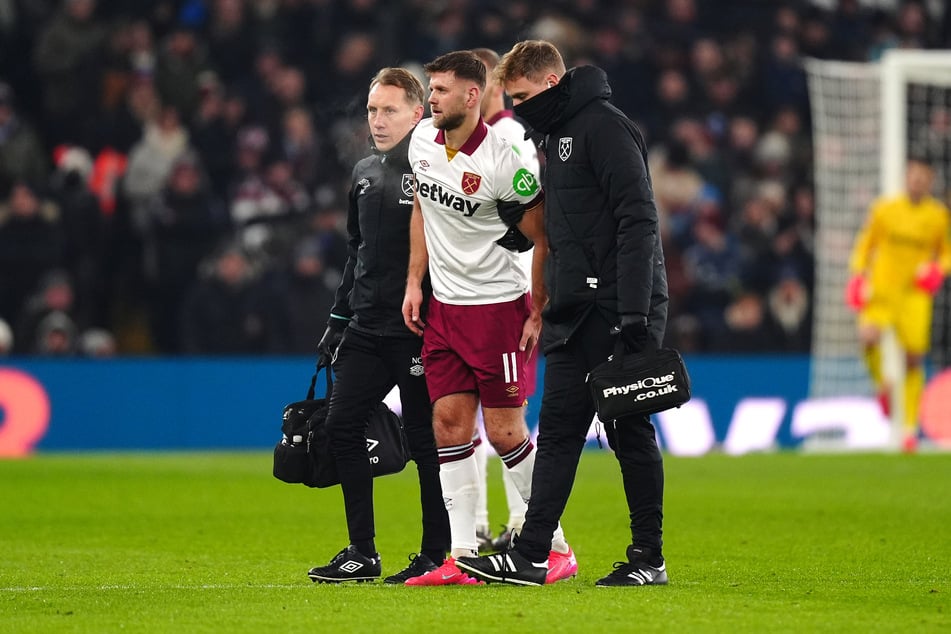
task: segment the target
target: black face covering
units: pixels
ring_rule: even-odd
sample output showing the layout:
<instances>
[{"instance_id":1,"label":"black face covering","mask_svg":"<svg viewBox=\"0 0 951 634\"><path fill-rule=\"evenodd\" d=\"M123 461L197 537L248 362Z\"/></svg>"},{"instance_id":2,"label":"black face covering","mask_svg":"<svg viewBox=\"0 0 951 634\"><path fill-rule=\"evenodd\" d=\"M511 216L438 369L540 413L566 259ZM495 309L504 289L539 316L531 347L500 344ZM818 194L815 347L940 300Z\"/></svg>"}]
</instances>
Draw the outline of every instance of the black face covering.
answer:
<instances>
[{"instance_id":1,"label":"black face covering","mask_svg":"<svg viewBox=\"0 0 951 634\"><path fill-rule=\"evenodd\" d=\"M562 114L567 103L567 99L560 83L517 105L513 108L515 115L523 119L538 132L547 133Z\"/></svg>"}]
</instances>

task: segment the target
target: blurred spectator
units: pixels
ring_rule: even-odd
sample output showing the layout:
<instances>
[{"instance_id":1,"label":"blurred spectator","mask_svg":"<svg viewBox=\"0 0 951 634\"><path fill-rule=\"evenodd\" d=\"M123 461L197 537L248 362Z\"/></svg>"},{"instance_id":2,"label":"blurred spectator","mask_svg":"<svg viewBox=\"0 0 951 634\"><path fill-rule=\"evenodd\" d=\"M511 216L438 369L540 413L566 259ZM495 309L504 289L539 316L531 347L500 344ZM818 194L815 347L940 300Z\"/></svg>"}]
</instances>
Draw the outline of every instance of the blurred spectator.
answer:
<instances>
[{"instance_id":1,"label":"blurred spectator","mask_svg":"<svg viewBox=\"0 0 951 634\"><path fill-rule=\"evenodd\" d=\"M293 178L312 193L320 183L333 174L333 167L326 151L321 145L310 114L305 108L293 107L284 112L280 141L280 149L287 158L290 164Z\"/></svg>"},{"instance_id":2,"label":"blurred spectator","mask_svg":"<svg viewBox=\"0 0 951 634\"><path fill-rule=\"evenodd\" d=\"M94 142L94 131L90 126L95 120L98 106L99 70L106 40L106 28L95 16L96 0L64 0L58 14L40 33L33 55L33 63L42 85L43 103L47 128L58 142L76 143L87 146Z\"/></svg>"},{"instance_id":3,"label":"blurred spectator","mask_svg":"<svg viewBox=\"0 0 951 634\"><path fill-rule=\"evenodd\" d=\"M6 356L12 353L14 344L14 339L12 331L9 325L4 319L0 318L0 356Z\"/></svg>"},{"instance_id":4,"label":"blurred spectator","mask_svg":"<svg viewBox=\"0 0 951 634\"><path fill-rule=\"evenodd\" d=\"M77 316L82 323L104 323L105 316L106 289L104 283L103 259L107 229L105 215L100 211L99 201L87 185L93 169L92 158L84 148L72 146L59 146L54 153L56 168L50 179L50 196L60 208L64 240L63 264L73 275L77 300Z\"/></svg>"},{"instance_id":5,"label":"blurred spectator","mask_svg":"<svg viewBox=\"0 0 951 634\"><path fill-rule=\"evenodd\" d=\"M208 37L209 60L223 81L232 82L240 78L246 69L252 66L254 46L256 34L249 17L246 3L242 0L216 0L209 2L211 10L211 19L207 29Z\"/></svg>"},{"instance_id":6,"label":"blurred spectator","mask_svg":"<svg viewBox=\"0 0 951 634\"><path fill-rule=\"evenodd\" d=\"M195 283L200 262L220 244L226 236L229 226L227 211L211 190L203 175L197 154L185 153L176 160L162 190L153 197L147 207L148 216L145 237L145 273L149 288L149 314L154 343L160 353L175 353L180 351L181 332L179 327L182 302L185 294Z\"/></svg>"},{"instance_id":7,"label":"blurred spectator","mask_svg":"<svg viewBox=\"0 0 951 634\"><path fill-rule=\"evenodd\" d=\"M300 240L294 249L289 269L273 276L268 282L269 294L273 297L268 303L272 306L274 317L274 340L281 353L313 355L324 330L325 324L313 316L329 314L335 301L335 292L341 278L337 271L325 268L319 241L311 236Z\"/></svg>"},{"instance_id":8,"label":"blurred spectator","mask_svg":"<svg viewBox=\"0 0 951 634\"><path fill-rule=\"evenodd\" d=\"M673 122L689 116L694 116L696 104L693 99L691 87L685 74L679 69L666 69L661 72L655 87L656 102L643 118L646 122L646 130L649 143L666 143Z\"/></svg>"},{"instance_id":9,"label":"blurred spectator","mask_svg":"<svg viewBox=\"0 0 951 634\"><path fill-rule=\"evenodd\" d=\"M26 354L35 354L43 356L60 357L73 356L77 350L77 336L76 325L68 315L59 311L55 311L48 314L39 322L36 332L36 338L32 348L26 350Z\"/></svg>"},{"instance_id":10,"label":"blurred spectator","mask_svg":"<svg viewBox=\"0 0 951 634\"><path fill-rule=\"evenodd\" d=\"M724 311L725 329L715 336L711 347L711 351L726 352L753 353L775 352L781 349L776 329L760 295L750 292L744 292L729 304Z\"/></svg>"},{"instance_id":11,"label":"blurred spectator","mask_svg":"<svg viewBox=\"0 0 951 634\"><path fill-rule=\"evenodd\" d=\"M178 25L165 37L159 50L155 73L155 81L159 96L163 103L172 107L186 120L190 119L198 105L202 81L211 81L211 70L204 47L193 30L185 25Z\"/></svg>"},{"instance_id":12,"label":"blurred spectator","mask_svg":"<svg viewBox=\"0 0 951 634\"><path fill-rule=\"evenodd\" d=\"M39 197L36 191L26 183L20 182L13 186L7 198L0 203L0 314L14 324L18 322L21 310L26 300L47 273L63 263L63 233L59 209L53 202Z\"/></svg>"},{"instance_id":13,"label":"blurred spectator","mask_svg":"<svg viewBox=\"0 0 951 634\"><path fill-rule=\"evenodd\" d=\"M147 123L142 138L133 148L130 154L124 181L124 188L129 200L129 209L131 225L134 231L140 235L144 233L147 220L146 206L155 194L159 192L166 180L176 159L189 148L189 133L181 122L178 110L170 106L164 106L156 120Z\"/></svg>"},{"instance_id":14,"label":"blurred spectator","mask_svg":"<svg viewBox=\"0 0 951 634\"><path fill-rule=\"evenodd\" d=\"M74 339L77 326L75 322L75 292L71 278L65 271L57 269L50 272L42 279L34 294L29 297L22 310L16 326L16 338L21 347L16 350L20 353L36 352L46 341L50 323L63 324L67 319L69 323L68 334ZM51 315L57 315L53 320L47 320Z\"/></svg>"},{"instance_id":15,"label":"blurred spectator","mask_svg":"<svg viewBox=\"0 0 951 634\"><path fill-rule=\"evenodd\" d=\"M722 337L725 324L724 312L736 291L740 288L741 260L738 254L739 250L734 237L723 228L720 220L715 218L699 219L693 226L695 242L683 252L685 272L691 283L690 290L685 302L685 308L698 318L704 337L715 343ZM702 346L711 342L703 341Z\"/></svg>"},{"instance_id":16,"label":"blurred spectator","mask_svg":"<svg viewBox=\"0 0 951 634\"><path fill-rule=\"evenodd\" d=\"M210 355L261 354L269 351L268 315L272 308L265 306L248 260L239 248L230 247L217 254L211 259L209 272L199 278L187 293L181 314L183 352L190 354Z\"/></svg>"},{"instance_id":17,"label":"blurred spectator","mask_svg":"<svg viewBox=\"0 0 951 634\"><path fill-rule=\"evenodd\" d=\"M94 328L82 332L78 341L78 351L83 356L93 358L104 358L115 357L118 353L118 347L116 339L109 331L99 328Z\"/></svg>"},{"instance_id":18,"label":"blurred spectator","mask_svg":"<svg viewBox=\"0 0 951 634\"><path fill-rule=\"evenodd\" d=\"M48 174L48 166L40 140L32 128L17 115L12 88L0 80L0 190L4 189L17 180L23 180L35 186L42 186Z\"/></svg>"},{"instance_id":19,"label":"blurred spectator","mask_svg":"<svg viewBox=\"0 0 951 634\"><path fill-rule=\"evenodd\" d=\"M663 149L659 149L651 154L650 165L655 199L661 222L674 244L683 250L693 241L694 206L705 184L697 171L690 162L687 147L682 143L673 140Z\"/></svg>"},{"instance_id":20,"label":"blurred spectator","mask_svg":"<svg viewBox=\"0 0 951 634\"><path fill-rule=\"evenodd\" d=\"M162 107L151 75L136 75L131 77L121 99L112 108L104 109L100 118L98 144L90 147L112 148L126 155L141 138L146 124L159 118Z\"/></svg>"},{"instance_id":21,"label":"blurred spectator","mask_svg":"<svg viewBox=\"0 0 951 634\"><path fill-rule=\"evenodd\" d=\"M780 350L784 352L809 353L810 349L812 323L811 302L808 290L796 276L786 275L771 289L767 297L769 314L777 327L777 340Z\"/></svg>"}]
</instances>

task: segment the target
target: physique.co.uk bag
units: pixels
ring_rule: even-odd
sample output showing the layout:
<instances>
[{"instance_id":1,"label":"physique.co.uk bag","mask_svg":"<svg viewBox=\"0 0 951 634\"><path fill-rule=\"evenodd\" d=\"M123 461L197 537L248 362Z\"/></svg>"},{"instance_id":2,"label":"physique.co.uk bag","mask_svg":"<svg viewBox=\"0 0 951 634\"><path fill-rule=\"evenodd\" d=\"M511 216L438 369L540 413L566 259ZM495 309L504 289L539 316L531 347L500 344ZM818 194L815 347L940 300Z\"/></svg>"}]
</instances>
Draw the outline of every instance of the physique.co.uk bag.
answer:
<instances>
[{"instance_id":1,"label":"physique.co.uk bag","mask_svg":"<svg viewBox=\"0 0 951 634\"><path fill-rule=\"evenodd\" d=\"M680 406L690 399L690 379L680 353L672 348L649 349L642 353L625 355L620 339L615 347L614 353L608 360L592 369L587 378L599 419L603 421L611 421L629 415L648 415Z\"/></svg>"},{"instance_id":2,"label":"physique.co.uk bag","mask_svg":"<svg viewBox=\"0 0 951 634\"><path fill-rule=\"evenodd\" d=\"M284 482L304 484L309 487L326 488L340 483L339 477L334 457L331 451L325 425L333 386L329 368L319 361L306 399L288 404L284 408L282 426L282 438L274 448L273 475ZM410 458L401 418L380 401L371 411L367 426L367 451L373 477L401 472ZM326 371L327 389L325 398L314 399L314 388L318 374L322 368Z\"/></svg>"}]
</instances>

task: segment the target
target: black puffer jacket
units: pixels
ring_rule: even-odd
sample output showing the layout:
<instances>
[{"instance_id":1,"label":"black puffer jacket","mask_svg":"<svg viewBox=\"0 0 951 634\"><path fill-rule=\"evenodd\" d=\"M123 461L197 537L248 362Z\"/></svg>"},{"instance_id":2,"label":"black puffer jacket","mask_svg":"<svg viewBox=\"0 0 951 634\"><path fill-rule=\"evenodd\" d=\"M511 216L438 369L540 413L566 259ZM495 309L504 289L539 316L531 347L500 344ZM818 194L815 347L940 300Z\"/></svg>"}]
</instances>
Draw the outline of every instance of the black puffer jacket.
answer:
<instances>
[{"instance_id":1,"label":"black puffer jacket","mask_svg":"<svg viewBox=\"0 0 951 634\"><path fill-rule=\"evenodd\" d=\"M407 136L387 154L375 154L362 159L354 167L350 192L347 226L349 236L347 261L342 281L337 291L332 315L351 318L350 328L378 335L414 337L404 324L401 309L404 296L409 256L409 228L413 202L413 175L408 162L407 153L411 133Z\"/></svg>"},{"instance_id":2,"label":"black puffer jacket","mask_svg":"<svg viewBox=\"0 0 951 634\"><path fill-rule=\"evenodd\" d=\"M551 300L544 314L543 347L547 351L565 343L586 316L595 307L613 324L647 320L651 333L659 346L666 326L668 299L665 267L643 136L631 120L608 102L611 92L604 71L591 65L570 69L555 86L516 106L515 113L545 136L546 167L543 179L546 194L545 213L550 252L545 273Z\"/></svg>"}]
</instances>

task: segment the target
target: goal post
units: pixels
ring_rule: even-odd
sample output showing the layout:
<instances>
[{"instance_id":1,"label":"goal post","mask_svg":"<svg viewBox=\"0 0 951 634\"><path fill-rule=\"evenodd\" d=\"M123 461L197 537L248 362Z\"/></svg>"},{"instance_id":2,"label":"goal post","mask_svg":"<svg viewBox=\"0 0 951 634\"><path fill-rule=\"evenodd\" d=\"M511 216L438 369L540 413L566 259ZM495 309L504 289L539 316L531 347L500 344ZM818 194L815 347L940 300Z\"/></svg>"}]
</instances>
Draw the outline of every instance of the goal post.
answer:
<instances>
[{"instance_id":1,"label":"goal post","mask_svg":"<svg viewBox=\"0 0 951 634\"><path fill-rule=\"evenodd\" d=\"M951 177L951 51L889 50L878 63L858 63L808 59L805 63L812 112L816 214L814 317L810 390L811 397L871 395L872 387L862 360L854 316L844 304L844 290L848 277L848 256L871 202L879 195L897 193L904 187L904 175L908 154L925 155L937 169L935 195L947 202ZM951 364L951 309L947 283L936 299L931 361L939 367ZM895 385L892 412L893 439L898 440L901 430L901 386L904 374L903 357L896 348L882 351L889 362L885 369Z\"/></svg>"}]
</instances>

